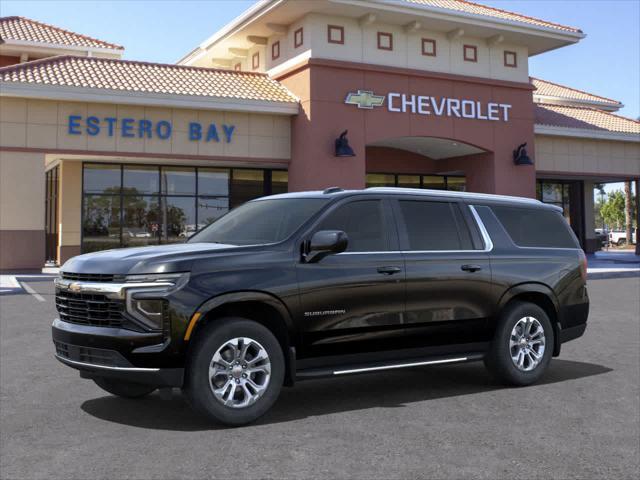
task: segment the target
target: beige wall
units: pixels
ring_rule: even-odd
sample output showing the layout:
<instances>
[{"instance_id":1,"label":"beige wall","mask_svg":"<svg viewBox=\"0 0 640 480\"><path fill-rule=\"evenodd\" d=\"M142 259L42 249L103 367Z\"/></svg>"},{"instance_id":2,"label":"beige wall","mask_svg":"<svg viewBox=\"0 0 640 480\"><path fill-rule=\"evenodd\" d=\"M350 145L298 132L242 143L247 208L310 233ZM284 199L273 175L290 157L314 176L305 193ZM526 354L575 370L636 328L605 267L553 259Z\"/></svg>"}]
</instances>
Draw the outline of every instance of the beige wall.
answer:
<instances>
[{"instance_id":1,"label":"beige wall","mask_svg":"<svg viewBox=\"0 0 640 480\"><path fill-rule=\"evenodd\" d=\"M0 146L7 147L50 149L122 153L204 156L286 159L290 158L290 116L247 113L180 109L74 102L66 102L0 97ZM81 115L85 120L88 116L105 117L116 117L119 125L122 118L147 119L152 121L167 120L172 122L173 132L171 138L164 140L157 138L125 138L119 126L111 137L107 135L107 129L103 122L100 134L93 136L85 134L71 136L68 132L68 115ZM190 141L188 137L188 122L199 122L205 128L213 122L217 125L220 142ZM222 128L223 124L236 126L231 143L224 142Z\"/></svg>"},{"instance_id":2,"label":"beige wall","mask_svg":"<svg viewBox=\"0 0 640 480\"><path fill-rule=\"evenodd\" d=\"M633 177L640 176L640 143L633 142L614 141L535 135L536 169L537 171L582 174L623 175Z\"/></svg>"},{"instance_id":3,"label":"beige wall","mask_svg":"<svg viewBox=\"0 0 640 480\"><path fill-rule=\"evenodd\" d=\"M60 225L59 234L59 250L64 250L64 247L75 246L80 247L81 243L81 223L82 179L82 162L78 161L63 161L60 163L58 219ZM65 256L59 253L58 258Z\"/></svg>"}]
</instances>

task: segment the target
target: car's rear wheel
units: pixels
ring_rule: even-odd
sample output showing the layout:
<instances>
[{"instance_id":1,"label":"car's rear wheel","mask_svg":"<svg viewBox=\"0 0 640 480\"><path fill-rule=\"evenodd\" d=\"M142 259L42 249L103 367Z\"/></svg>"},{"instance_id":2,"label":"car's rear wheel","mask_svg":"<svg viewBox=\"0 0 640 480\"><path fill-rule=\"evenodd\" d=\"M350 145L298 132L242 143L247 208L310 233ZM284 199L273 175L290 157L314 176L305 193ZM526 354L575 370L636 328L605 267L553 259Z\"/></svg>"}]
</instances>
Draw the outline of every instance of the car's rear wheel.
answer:
<instances>
[{"instance_id":1,"label":"car's rear wheel","mask_svg":"<svg viewBox=\"0 0 640 480\"><path fill-rule=\"evenodd\" d=\"M184 390L192 406L199 412L216 421L227 425L238 426L252 422L264 414L275 402L280 392L284 380L285 364L282 349L277 339L268 329L256 322L242 318L226 318L216 320L208 326L199 334L189 359L186 382Z\"/></svg>"},{"instance_id":2,"label":"car's rear wheel","mask_svg":"<svg viewBox=\"0 0 640 480\"><path fill-rule=\"evenodd\" d=\"M97 377L92 380L101 388L111 394L126 398L141 398L153 392L157 388L152 386L134 383L119 381L102 377Z\"/></svg>"},{"instance_id":3,"label":"car's rear wheel","mask_svg":"<svg viewBox=\"0 0 640 480\"><path fill-rule=\"evenodd\" d=\"M505 308L501 315L490 349L485 358L485 364L490 372L500 381L512 385L528 385L537 381L545 372L550 362L553 353L554 337L553 328L546 312L536 304L525 302L513 302Z\"/></svg>"}]
</instances>

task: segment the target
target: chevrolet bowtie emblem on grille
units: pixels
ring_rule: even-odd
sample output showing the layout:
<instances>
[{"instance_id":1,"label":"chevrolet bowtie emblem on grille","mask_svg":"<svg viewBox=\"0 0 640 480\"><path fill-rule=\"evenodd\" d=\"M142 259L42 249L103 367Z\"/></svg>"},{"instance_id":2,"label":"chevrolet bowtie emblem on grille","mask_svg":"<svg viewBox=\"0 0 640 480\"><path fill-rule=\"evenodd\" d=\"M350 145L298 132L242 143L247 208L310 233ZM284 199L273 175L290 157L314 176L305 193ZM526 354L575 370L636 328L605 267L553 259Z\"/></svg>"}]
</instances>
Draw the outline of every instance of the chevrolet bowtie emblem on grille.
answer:
<instances>
[{"instance_id":1,"label":"chevrolet bowtie emblem on grille","mask_svg":"<svg viewBox=\"0 0 640 480\"><path fill-rule=\"evenodd\" d=\"M372 109L375 107L382 106L385 98L385 96L381 95L376 95L371 91L358 90L357 93L349 92L344 103L348 104L355 105L360 109Z\"/></svg>"},{"instance_id":2,"label":"chevrolet bowtie emblem on grille","mask_svg":"<svg viewBox=\"0 0 640 480\"><path fill-rule=\"evenodd\" d=\"M68 285L68 289L72 292L76 292L76 293L81 291L81 287L79 284L75 283L72 283Z\"/></svg>"}]
</instances>

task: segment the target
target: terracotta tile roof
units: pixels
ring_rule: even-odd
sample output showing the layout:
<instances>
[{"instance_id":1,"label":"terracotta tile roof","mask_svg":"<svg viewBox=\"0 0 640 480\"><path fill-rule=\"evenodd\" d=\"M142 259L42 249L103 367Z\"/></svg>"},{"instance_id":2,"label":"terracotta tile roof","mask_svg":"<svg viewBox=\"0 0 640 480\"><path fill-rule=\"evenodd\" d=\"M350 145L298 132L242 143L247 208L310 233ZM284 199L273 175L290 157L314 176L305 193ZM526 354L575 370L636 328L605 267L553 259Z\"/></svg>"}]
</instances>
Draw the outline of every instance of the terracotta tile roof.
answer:
<instances>
[{"instance_id":1,"label":"terracotta tile roof","mask_svg":"<svg viewBox=\"0 0 640 480\"><path fill-rule=\"evenodd\" d=\"M518 22L570 32L583 33L579 29L572 27L546 21L512 12L462 0L401 0L407 3L411 3L421 5L483 16Z\"/></svg>"},{"instance_id":2,"label":"terracotta tile roof","mask_svg":"<svg viewBox=\"0 0 640 480\"><path fill-rule=\"evenodd\" d=\"M534 95L541 95L554 97L558 97L570 100L580 101L597 102L616 105L622 105L619 101L600 96L586 92L562 85L532 77L530 79L535 88Z\"/></svg>"},{"instance_id":3,"label":"terracotta tile roof","mask_svg":"<svg viewBox=\"0 0 640 480\"><path fill-rule=\"evenodd\" d=\"M212 97L295 103L299 101L285 87L265 74L173 65L90 57L58 56L0 68L0 81L57 86L88 88L146 93Z\"/></svg>"},{"instance_id":4,"label":"terracotta tile roof","mask_svg":"<svg viewBox=\"0 0 640 480\"><path fill-rule=\"evenodd\" d=\"M593 108L545 104L535 104L535 121L536 125L543 125L570 128L585 129L623 133L640 134L640 122L624 117Z\"/></svg>"},{"instance_id":5,"label":"terracotta tile roof","mask_svg":"<svg viewBox=\"0 0 640 480\"><path fill-rule=\"evenodd\" d=\"M110 43L63 29L58 27L33 20L24 17L14 16L0 18L0 38L3 44L5 40L13 40L34 42L66 46L74 46L96 48L103 48L123 50L125 48L116 44Z\"/></svg>"}]
</instances>

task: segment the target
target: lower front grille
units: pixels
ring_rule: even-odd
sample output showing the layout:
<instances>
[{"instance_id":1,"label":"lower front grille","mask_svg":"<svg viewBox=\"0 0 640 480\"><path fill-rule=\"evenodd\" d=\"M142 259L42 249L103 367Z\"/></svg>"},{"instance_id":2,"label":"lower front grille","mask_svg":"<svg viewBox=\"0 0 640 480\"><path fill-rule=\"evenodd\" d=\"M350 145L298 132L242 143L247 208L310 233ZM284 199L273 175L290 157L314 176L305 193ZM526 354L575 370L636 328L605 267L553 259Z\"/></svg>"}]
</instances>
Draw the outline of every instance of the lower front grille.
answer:
<instances>
[{"instance_id":1,"label":"lower front grille","mask_svg":"<svg viewBox=\"0 0 640 480\"><path fill-rule=\"evenodd\" d=\"M113 350L95 348L71 345L63 342L54 341L57 356L69 360L87 364L111 367L127 367L131 365L117 352Z\"/></svg>"},{"instance_id":2,"label":"lower front grille","mask_svg":"<svg viewBox=\"0 0 640 480\"><path fill-rule=\"evenodd\" d=\"M104 295L100 294L76 293L65 291L56 291L56 307L62 321L78 324L93 326L118 328L122 327L124 320L123 314L124 310L124 301L110 299Z\"/></svg>"}]
</instances>

